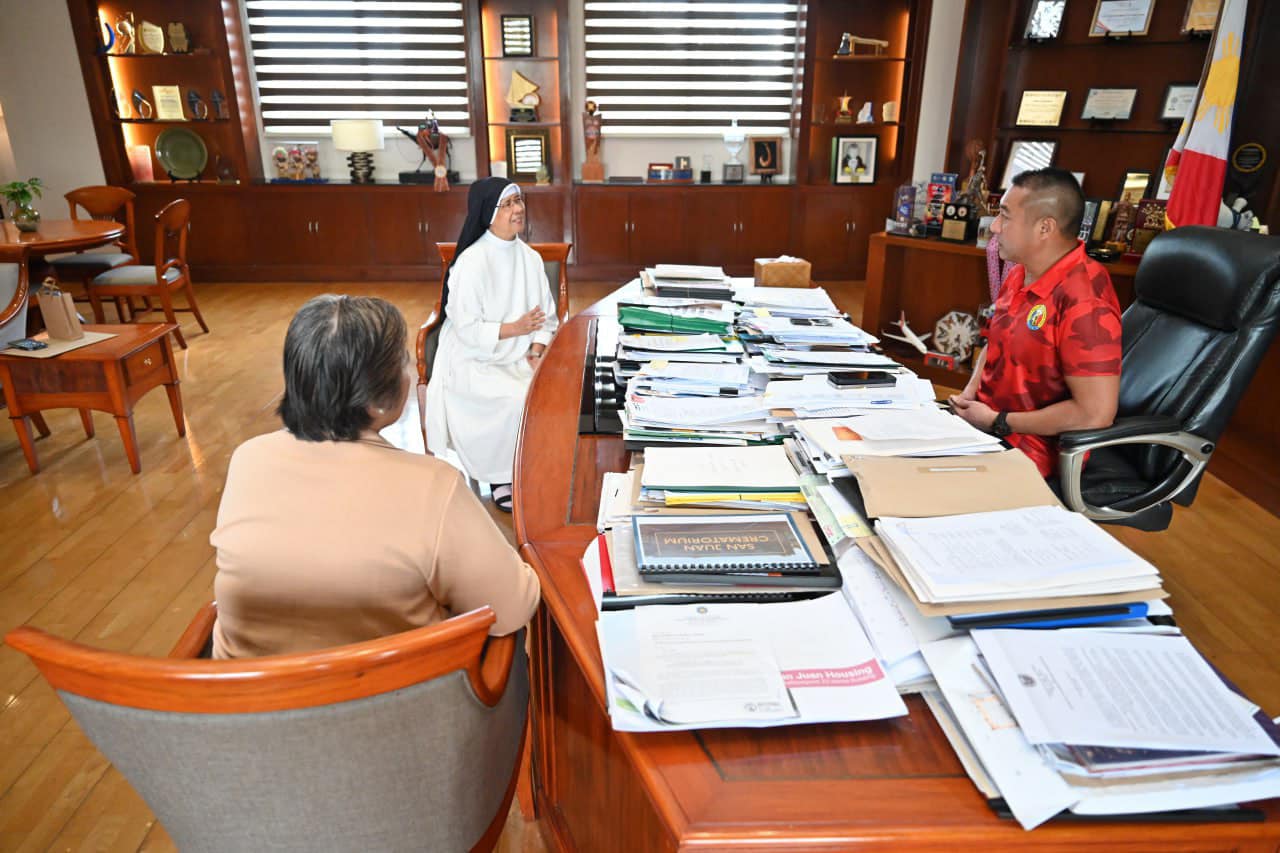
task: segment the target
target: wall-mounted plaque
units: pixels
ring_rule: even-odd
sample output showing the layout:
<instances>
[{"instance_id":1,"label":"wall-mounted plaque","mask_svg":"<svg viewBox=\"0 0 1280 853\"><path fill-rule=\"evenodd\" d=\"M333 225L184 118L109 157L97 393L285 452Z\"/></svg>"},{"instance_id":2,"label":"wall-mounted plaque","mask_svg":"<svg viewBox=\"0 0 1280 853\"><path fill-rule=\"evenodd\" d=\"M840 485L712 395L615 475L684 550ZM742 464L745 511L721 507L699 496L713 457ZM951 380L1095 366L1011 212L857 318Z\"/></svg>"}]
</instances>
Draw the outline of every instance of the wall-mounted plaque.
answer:
<instances>
[{"instance_id":1,"label":"wall-mounted plaque","mask_svg":"<svg viewBox=\"0 0 1280 853\"><path fill-rule=\"evenodd\" d=\"M534 56L534 18L529 15L501 15L501 36L503 56Z\"/></svg>"},{"instance_id":2,"label":"wall-mounted plaque","mask_svg":"<svg viewBox=\"0 0 1280 853\"><path fill-rule=\"evenodd\" d=\"M175 85L153 85L152 89L155 100L155 116L158 120L169 121L185 121L187 117L184 110L180 88Z\"/></svg>"},{"instance_id":3,"label":"wall-mounted plaque","mask_svg":"<svg viewBox=\"0 0 1280 853\"><path fill-rule=\"evenodd\" d=\"M1128 120L1131 116L1137 91L1135 88L1089 88L1080 118L1088 120Z\"/></svg>"},{"instance_id":4,"label":"wall-mounted plaque","mask_svg":"<svg viewBox=\"0 0 1280 853\"><path fill-rule=\"evenodd\" d=\"M1160 114L1160 119L1168 121L1180 121L1188 116L1196 96L1198 85L1193 83L1185 84L1170 84L1166 90Z\"/></svg>"},{"instance_id":5,"label":"wall-mounted plaque","mask_svg":"<svg viewBox=\"0 0 1280 853\"><path fill-rule=\"evenodd\" d=\"M1026 90L1022 94L1015 124L1021 126L1055 127L1059 125L1067 94L1066 90Z\"/></svg>"},{"instance_id":6,"label":"wall-mounted plaque","mask_svg":"<svg viewBox=\"0 0 1280 853\"><path fill-rule=\"evenodd\" d=\"M1155 0L1098 0L1089 34L1092 37L1122 37L1147 35Z\"/></svg>"},{"instance_id":7,"label":"wall-mounted plaque","mask_svg":"<svg viewBox=\"0 0 1280 853\"><path fill-rule=\"evenodd\" d=\"M529 129L507 128L506 139L508 178L514 181L536 181L540 167L550 171L550 135L548 129Z\"/></svg>"},{"instance_id":8,"label":"wall-mounted plaque","mask_svg":"<svg viewBox=\"0 0 1280 853\"><path fill-rule=\"evenodd\" d=\"M144 20L137 26L137 34L140 51L138 52L145 54L159 55L165 53L165 39L164 32L161 27L148 21Z\"/></svg>"},{"instance_id":9,"label":"wall-mounted plaque","mask_svg":"<svg viewBox=\"0 0 1280 853\"><path fill-rule=\"evenodd\" d=\"M1232 152L1230 162L1233 169L1244 174L1251 174L1260 170L1267 160L1267 152L1264 146L1256 142L1248 142L1240 145Z\"/></svg>"},{"instance_id":10,"label":"wall-mounted plaque","mask_svg":"<svg viewBox=\"0 0 1280 853\"><path fill-rule=\"evenodd\" d=\"M1222 5L1222 0L1189 0L1181 29L1182 34L1211 33L1215 28L1220 9Z\"/></svg>"},{"instance_id":11,"label":"wall-mounted plaque","mask_svg":"<svg viewBox=\"0 0 1280 853\"><path fill-rule=\"evenodd\" d=\"M1058 143L1054 141L1042 140L1023 140L1012 140L1000 186L1004 190L1012 185L1012 179L1022 172L1036 170L1052 166Z\"/></svg>"},{"instance_id":12,"label":"wall-mounted plaque","mask_svg":"<svg viewBox=\"0 0 1280 853\"><path fill-rule=\"evenodd\" d=\"M1028 40L1045 40L1057 38L1060 33L1063 14L1065 7L1065 0L1033 0L1026 27L1025 36Z\"/></svg>"}]
</instances>

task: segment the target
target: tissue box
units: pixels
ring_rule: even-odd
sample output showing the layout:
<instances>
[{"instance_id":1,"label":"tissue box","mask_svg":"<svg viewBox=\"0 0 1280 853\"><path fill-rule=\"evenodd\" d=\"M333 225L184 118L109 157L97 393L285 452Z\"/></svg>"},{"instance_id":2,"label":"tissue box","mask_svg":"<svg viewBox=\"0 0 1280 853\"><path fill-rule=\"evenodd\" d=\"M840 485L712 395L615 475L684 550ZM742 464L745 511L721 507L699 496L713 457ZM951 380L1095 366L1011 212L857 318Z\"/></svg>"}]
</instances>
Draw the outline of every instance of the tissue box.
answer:
<instances>
[{"instance_id":1,"label":"tissue box","mask_svg":"<svg viewBox=\"0 0 1280 853\"><path fill-rule=\"evenodd\" d=\"M776 287L788 287L807 288L811 286L811 263L805 260L779 261L772 259L754 259L754 282L755 286Z\"/></svg>"}]
</instances>

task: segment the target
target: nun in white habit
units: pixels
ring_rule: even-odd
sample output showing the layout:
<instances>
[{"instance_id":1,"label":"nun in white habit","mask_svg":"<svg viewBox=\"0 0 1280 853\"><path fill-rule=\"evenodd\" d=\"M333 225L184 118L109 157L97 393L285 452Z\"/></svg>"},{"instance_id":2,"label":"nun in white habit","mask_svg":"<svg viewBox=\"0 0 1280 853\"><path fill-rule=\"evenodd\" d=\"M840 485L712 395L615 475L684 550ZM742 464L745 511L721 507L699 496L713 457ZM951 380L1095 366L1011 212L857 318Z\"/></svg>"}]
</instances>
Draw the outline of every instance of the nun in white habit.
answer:
<instances>
[{"instance_id":1,"label":"nun in white habit","mask_svg":"<svg viewBox=\"0 0 1280 853\"><path fill-rule=\"evenodd\" d=\"M540 255L518 237L525 225L524 199L518 186L506 179L489 177L473 183L468 193L468 213L458 241L456 255L446 277L441 302L444 320L427 395L427 432L430 452L438 454L452 447L471 477L492 484L495 505L509 513L515 445L528 387L534 371L559 324L556 306Z\"/></svg>"}]
</instances>

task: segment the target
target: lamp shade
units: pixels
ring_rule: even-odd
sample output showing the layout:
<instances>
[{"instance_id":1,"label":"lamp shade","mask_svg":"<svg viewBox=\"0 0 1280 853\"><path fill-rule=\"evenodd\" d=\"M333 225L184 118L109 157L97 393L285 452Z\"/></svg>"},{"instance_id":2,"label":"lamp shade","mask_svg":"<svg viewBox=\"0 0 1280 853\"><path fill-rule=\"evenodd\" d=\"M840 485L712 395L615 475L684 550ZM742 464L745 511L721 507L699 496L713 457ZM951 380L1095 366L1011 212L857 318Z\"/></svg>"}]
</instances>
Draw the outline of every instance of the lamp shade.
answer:
<instances>
[{"instance_id":1,"label":"lamp shade","mask_svg":"<svg viewBox=\"0 0 1280 853\"><path fill-rule=\"evenodd\" d=\"M352 152L364 152L384 149L383 124L380 120L370 119L331 120L332 140L335 150Z\"/></svg>"}]
</instances>

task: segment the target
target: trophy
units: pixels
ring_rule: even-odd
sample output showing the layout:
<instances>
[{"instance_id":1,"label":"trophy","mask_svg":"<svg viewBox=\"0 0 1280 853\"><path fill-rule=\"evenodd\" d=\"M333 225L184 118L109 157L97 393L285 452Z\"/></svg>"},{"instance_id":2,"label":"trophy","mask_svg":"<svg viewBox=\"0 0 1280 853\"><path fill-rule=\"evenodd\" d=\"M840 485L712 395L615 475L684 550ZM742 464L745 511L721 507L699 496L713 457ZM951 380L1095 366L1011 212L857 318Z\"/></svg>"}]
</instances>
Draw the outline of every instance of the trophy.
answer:
<instances>
[{"instance_id":1,"label":"trophy","mask_svg":"<svg viewBox=\"0 0 1280 853\"><path fill-rule=\"evenodd\" d=\"M154 114L154 108L151 102L143 95L139 89L134 89L132 93L132 101L136 114L139 119L148 120L153 118Z\"/></svg>"},{"instance_id":2,"label":"trophy","mask_svg":"<svg viewBox=\"0 0 1280 853\"><path fill-rule=\"evenodd\" d=\"M171 49L173 53L184 54L191 52L191 48L189 34L184 24L180 22L170 22L167 27Z\"/></svg>"},{"instance_id":3,"label":"trophy","mask_svg":"<svg viewBox=\"0 0 1280 853\"><path fill-rule=\"evenodd\" d=\"M967 144L965 151L972 167L963 190L957 199L965 202L976 219L987 215L990 211L988 203L989 190L985 172L985 163L986 153L983 141L975 138Z\"/></svg>"},{"instance_id":4,"label":"trophy","mask_svg":"<svg viewBox=\"0 0 1280 853\"><path fill-rule=\"evenodd\" d=\"M604 169L600 152L602 117L594 101L588 100L585 105L585 111L583 116L584 143L586 159L582 167L582 181L587 182L602 182L604 178Z\"/></svg>"},{"instance_id":5,"label":"trophy","mask_svg":"<svg viewBox=\"0 0 1280 853\"><path fill-rule=\"evenodd\" d=\"M729 161L723 165L723 183L743 183L745 178L745 165L738 161L738 156L745 144L745 135L738 125L737 119L733 118L730 127L724 131L723 138L724 144L729 154Z\"/></svg>"},{"instance_id":6,"label":"trophy","mask_svg":"<svg viewBox=\"0 0 1280 853\"><path fill-rule=\"evenodd\" d=\"M518 71L513 71L511 83L506 99L510 109L509 122L537 122L537 108L540 104L541 98L537 93L539 86L525 77Z\"/></svg>"},{"instance_id":7,"label":"trophy","mask_svg":"<svg viewBox=\"0 0 1280 853\"><path fill-rule=\"evenodd\" d=\"M198 91L192 88L187 91L187 101L191 111L192 117L197 120L207 120L209 117L209 108L207 103L203 100Z\"/></svg>"},{"instance_id":8,"label":"trophy","mask_svg":"<svg viewBox=\"0 0 1280 853\"><path fill-rule=\"evenodd\" d=\"M836 53L837 56L847 56L852 53L851 38L851 34L847 32L842 34L839 46Z\"/></svg>"},{"instance_id":9,"label":"trophy","mask_svg":"<svg viewBox=\"0 0 1280 853\"><path fill-rule=\"evenodd\" d=\"M129 119L127 102L123 104L114 88L109 88L108 95L109 107L113 116L118 119Z\"/></svg>"},{"instance_id":10,"label":"trophy","mask_svg":"<svg viewBox=\"0 0 1280 853\"><path fill-rule=\"evenodd\" d=\"M128 12L116 19L115 30L118 37L119 54L133 55L137 52L134 17L134 12Z\"/></svg>"},{"instance_id":11,"label":"trophy","mask_svg":"<svg viewBox=\"0 0 1280 853\"><path fill-rule=\"evenodd\" d=\"M165 42L164 31L158 26L144 19L137 27L137 40L143 54L158 55L164 54Z\"/></svg>"},{"instance_id":12,"label":"trophy","mask_svg":"<svg viewBox=\"0 0 1280 853\"><path fill-rule=\"evenodd\" d=\"M835 119L835 124L845 124L852 123L853 119L853 114L850 108L850 103L851 97L846 93L838 97L838 106Z\"/></svg>"},{"instance_id":13,"label":"trophy","mask_svg":"<svg viewBox=\"0 0 1280 853\"><path fill-rule=\"evenodd\" d=\"M873 106L871 101L866 101L858 113L856 119L856 123L861 124L870 124L874 122L873 113Z\"/></svg>"},{"instance_id":14,"label":"trophy","mask_svg":"<svg viewBox=\"0 0 1280 853\"><path fill-rule=\"evenodd\" d=\"M98 29L101 35L101 40L96 49L97 53L102 54L109 54L116 41L116 37L115 32L111 26L99 16L96 19Z\"/></svg>"},{"instance_id":15,"label":"trophy","mask_svg":"<svg viewBox=\"0 0 1280 853\"><path fill-rule=\"evenodd\" d=\"M211 90L210 101L213 106L214 118L221 120L226 120L230 118L229 111L227 107L226 100L222 93L216 89Z\"/></svg>"}]
</instances>

